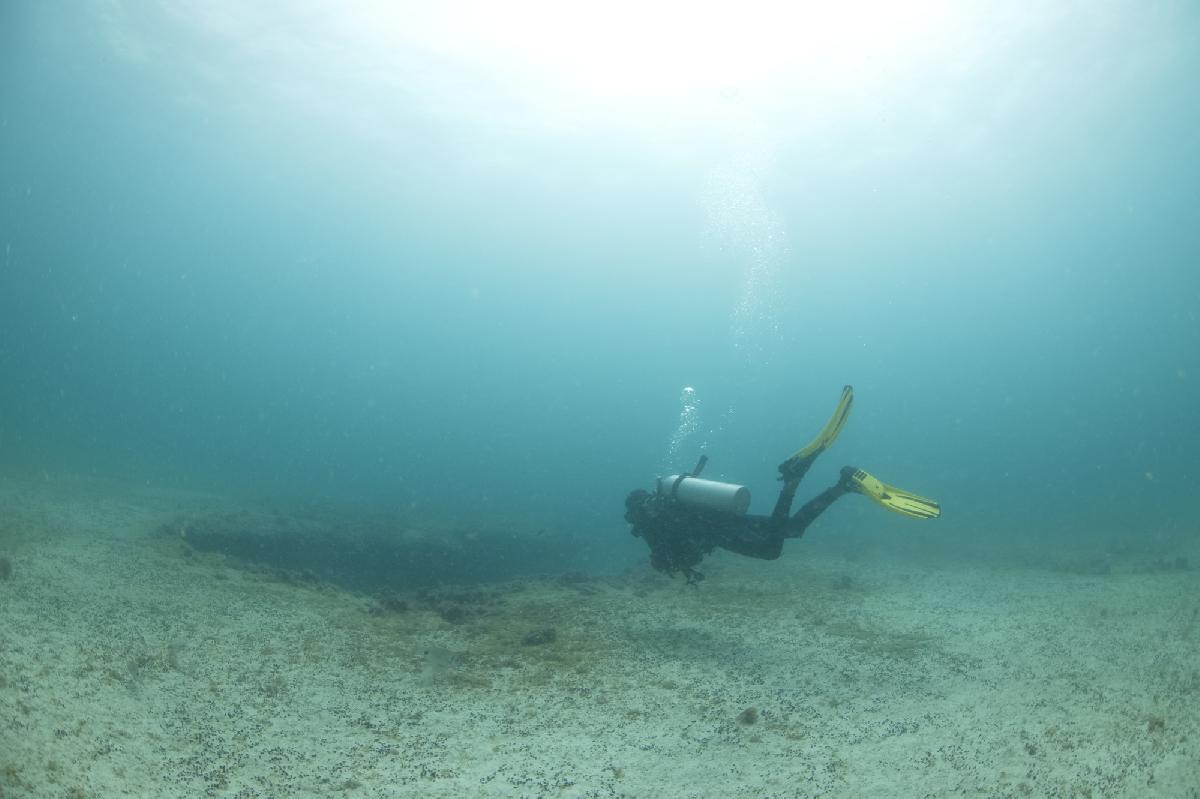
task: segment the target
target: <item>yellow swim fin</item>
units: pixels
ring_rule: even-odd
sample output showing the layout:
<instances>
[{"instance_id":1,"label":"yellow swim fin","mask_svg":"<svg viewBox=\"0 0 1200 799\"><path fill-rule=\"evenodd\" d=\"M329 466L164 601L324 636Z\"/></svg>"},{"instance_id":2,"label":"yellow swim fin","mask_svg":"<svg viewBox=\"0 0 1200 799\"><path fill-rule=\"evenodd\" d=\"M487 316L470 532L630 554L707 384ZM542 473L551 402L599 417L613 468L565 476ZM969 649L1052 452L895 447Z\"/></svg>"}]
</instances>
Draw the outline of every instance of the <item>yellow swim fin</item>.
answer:
<instances>
[{"instance_id":1,"label":"yellow swim fin","mask_svg":"<svg viewBox=\"0 0 1200 799\"><path fill-rule=\"evenodd\" d=\"M794 453L779 466L780 470L785 476L792 472L807 468L813 459L831 445L840 433L849 415L853 401L853 386L846 385L834 412L815 439Z\"/></svg>"},{"instance_id":2,"label":"yellow swim fin","mask_svg":"<svg viewBox=\"0 0 1200 799\"><path fill-rule=\"evenodd\" d=\"M934 501L902 490L886 484L861 469L855 469L845 479L849 490L863 494L886 509L912 518L923 519L937 518L942 513L939 504Z\"/></svg>"}]
</instances>

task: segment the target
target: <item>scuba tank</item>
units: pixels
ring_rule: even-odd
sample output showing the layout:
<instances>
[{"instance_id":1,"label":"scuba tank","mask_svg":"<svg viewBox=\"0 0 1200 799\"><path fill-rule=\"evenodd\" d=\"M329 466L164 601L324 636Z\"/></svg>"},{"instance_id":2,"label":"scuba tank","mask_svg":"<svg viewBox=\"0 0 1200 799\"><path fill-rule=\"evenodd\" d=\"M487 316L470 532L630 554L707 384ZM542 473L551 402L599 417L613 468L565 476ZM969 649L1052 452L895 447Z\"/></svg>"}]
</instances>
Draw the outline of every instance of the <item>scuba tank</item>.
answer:
<instances>
[{"instance_id":1,"label":"scuba tank","mask_svg":"<svg viewBox=\"0 0 1200 799\"><path fill-rule=\"evenodd\" d=\"M703 455L696 467L690 474L678 474L657 478L657 494L669 500L677 501L684 505L738 515L746 514L750 503L750 491L744 486L702 479L697 477L708 459Z\"/></svg>"}]
</instances>

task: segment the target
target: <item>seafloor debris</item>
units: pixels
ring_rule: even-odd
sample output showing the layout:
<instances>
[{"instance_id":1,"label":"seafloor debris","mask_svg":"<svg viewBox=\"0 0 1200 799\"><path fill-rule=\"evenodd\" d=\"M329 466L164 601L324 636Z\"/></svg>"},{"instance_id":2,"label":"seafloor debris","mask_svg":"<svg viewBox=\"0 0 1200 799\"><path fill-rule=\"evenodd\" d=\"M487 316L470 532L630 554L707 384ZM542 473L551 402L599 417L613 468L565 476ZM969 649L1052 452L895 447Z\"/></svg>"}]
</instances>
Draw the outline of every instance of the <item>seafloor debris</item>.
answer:
<instances>
[{"instance_id":1,"label":"seafloor debris","mask_svg":"<svg viewBox=\"0 0 1200 799\"><path fill-rule=\"evenodd\" d=\"M539 646L554 643L557 639L557 633L555 627L545 627L529 632L521 638L521 644L525 646Z\"/></svg>"}]
</instances>

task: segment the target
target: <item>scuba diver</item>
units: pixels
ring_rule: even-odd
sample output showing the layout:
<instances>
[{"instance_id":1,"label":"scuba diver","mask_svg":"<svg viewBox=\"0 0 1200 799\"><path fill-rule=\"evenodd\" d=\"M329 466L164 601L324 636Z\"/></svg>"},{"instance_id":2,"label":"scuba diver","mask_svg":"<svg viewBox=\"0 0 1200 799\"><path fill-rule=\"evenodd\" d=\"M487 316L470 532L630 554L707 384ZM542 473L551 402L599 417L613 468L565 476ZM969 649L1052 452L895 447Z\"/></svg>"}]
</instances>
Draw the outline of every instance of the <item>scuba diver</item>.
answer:
<instances>
[{"instance_id":1,"label":"scuba diver","mask_svg":"<svg viewBox=\"0 0 1200 799\"><path fill-rule=\"evenodd\" d=\"M937 518L942 512L937 502L888 485L853 465L841 468L839 480L789 516L794 495L800 482L818 456L833 443L847 420L853 400L852 386L845 386L833 415L813 441L795 452L778 467L783 485L771 516L746 514L750 500L749 491L743 486L698 479L708 459L702 455L692 472L659 478L654 494L638 488L627 495L625 520L633 525L632 534L645 540L650 549L652 567L671 576L682 571L690 585L699 582L704 576L694 568L716 547L751 557L774 560L781 555L784 539L801 537L809 525L841 496L848 493L862 494L888 510L916 519Z\"/></svg>"}]
</instances>

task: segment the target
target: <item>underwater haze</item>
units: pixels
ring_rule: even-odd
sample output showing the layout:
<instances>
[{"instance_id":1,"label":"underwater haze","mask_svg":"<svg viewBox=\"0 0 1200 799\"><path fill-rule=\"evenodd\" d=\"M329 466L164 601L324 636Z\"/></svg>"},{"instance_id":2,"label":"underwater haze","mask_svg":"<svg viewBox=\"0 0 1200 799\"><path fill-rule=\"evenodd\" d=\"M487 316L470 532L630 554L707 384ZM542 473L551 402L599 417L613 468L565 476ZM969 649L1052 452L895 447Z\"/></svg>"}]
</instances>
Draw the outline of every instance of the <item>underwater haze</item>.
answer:
<instances>
[{"instance_id":1,"label":"underwater haze","mask_svg":"<svg viewBox=\"0 0 1200 799\"><path fill-rule=\"evenodd\" d=\"M741 0L737 2L508 0L0 0L0 797L668 799L1200 797L1200 91L1200 4L1189 0ZM779 498L809 466L786 524L769 516ZM710 484L660 480L702 466Z\"/></svg>"},{"instance_id":2,"label":"underwater haze","mask_svg":"<svg viewBox=\"0 0 1200 799\"><path fill-rule=\"evenodd\" d=\"M708 6L611 4L107 2L68 5L14 1L0 8L0 453L5 471L53 481L71 473L283 503L302 498L430 515L517 519L591 541L588 565L600 571L646 560L622 518L625 493L710 456L707 476L750 486L754 512L770 511L778 463L821 428L845 383L858 400L845 432L800 489L813 494L850 463L942 503L941 520L916 524L859 501L838 503L784 558L802 558L804 548L902 540L965 555L992 544L1105 546L1128 537L1196 538L1200 383L1200 10L1188 2L862 4Z\"/></svg>"}]
</instances>

